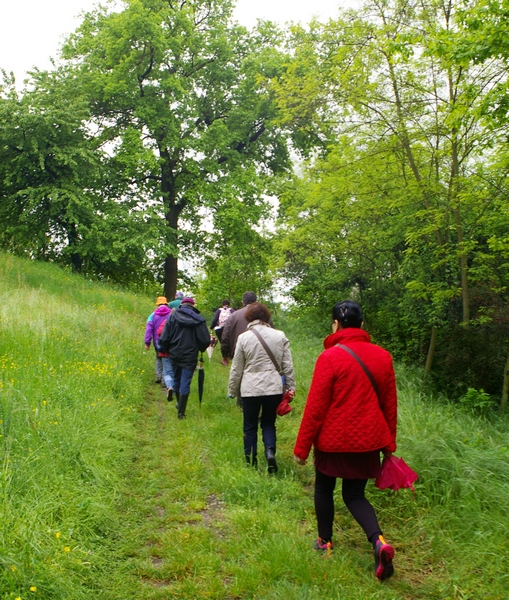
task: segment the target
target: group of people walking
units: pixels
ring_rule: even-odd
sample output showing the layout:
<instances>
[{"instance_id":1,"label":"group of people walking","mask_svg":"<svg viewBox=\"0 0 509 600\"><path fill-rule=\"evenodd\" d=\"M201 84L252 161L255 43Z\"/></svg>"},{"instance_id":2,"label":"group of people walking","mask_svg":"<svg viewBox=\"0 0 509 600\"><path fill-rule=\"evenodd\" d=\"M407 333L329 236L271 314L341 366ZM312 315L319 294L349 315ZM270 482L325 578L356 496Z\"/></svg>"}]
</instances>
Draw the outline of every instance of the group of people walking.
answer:
<instances>
[{"instance_id":1,"label":"group of people walking","mask_svg":"<svg viewBox=\"0 0 509 600\"><path fill-rule=\"evenodd\" d=\"M342 479L342 500L363 531L373 548L376 577L382 581L393 575L394 548L386 542L373 507L364 494L368 480L378 477L381 472L381 455L390 456L396 448L397 402L395 378L391 355L387 351L371 342L369 334L363 329L363 311L358 303L348 300L336 303L332 309L332 333L325 338L323 351L317 359L294 450L294 461L300 465L305 465L312 448L315 473L314 500L318 534L314 549L329 554L333 551L334 494L337 478ZM228 398L238 398L243 414L244 454L247 465L256 466L258 462L258 425L261 430L268 473L275 474L278 470L276 455L276 420L278 407L286 389L290 396L295 396L295 376L289 342L283 331L274 329L269 308L258 301L253 291L243 294L242 309L233 312L227 300L216 313L209 330L216 332L221 344L222 364L226 366L232 361L228 385ZM205 350L211 341L209 331L192 298L182 298L181 305L168 316L156 342L157 351L168 355L173 372L172 388L177 397L180 418L184 418L191 379L197 363L199 352ZM152 318L155 326L165 315L160 303ZM192 337L195 343L191 352L190 341ZM220 321L223 308L226 318Z\"/></svg>"},{"instance_id":2,"label":"group of people walking","mask_svg":"<svg viewBox=\"0 0 509 600\"><path fill-rule=\"evenodd\" d=\"M158 307L148 318L145 334L145 345L148 350L152 340L156 353L156 383L161 382L165 388L168 401L172 403L175 394L178 419L184 419L186 415L186 410L192 378L197 366L199 352L204 352L210 343L210 337L206 322L195 305L195 300L191 297L185 297L178 291L174 303L168 303L165 297L158 297L156 303ZM157 366L161 359L161 369Z\"/></svg>"}]
</instances>

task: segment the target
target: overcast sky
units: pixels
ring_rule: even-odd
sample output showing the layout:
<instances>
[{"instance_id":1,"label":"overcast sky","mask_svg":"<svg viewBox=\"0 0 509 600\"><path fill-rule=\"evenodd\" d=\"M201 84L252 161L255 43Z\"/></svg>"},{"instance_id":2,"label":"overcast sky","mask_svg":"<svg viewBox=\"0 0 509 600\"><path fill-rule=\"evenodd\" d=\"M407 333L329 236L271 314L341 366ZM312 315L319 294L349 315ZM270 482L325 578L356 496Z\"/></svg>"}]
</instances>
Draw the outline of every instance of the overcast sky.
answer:
<instances>
[{"instance_id":1,"label":"overcast sky","mask_svg":"<svg viewBox=\"0 0 509 600\"><path fill-rule=\"evenodd\" d=\"M0 6L0 67L8 72L13 71L19 83L24 78L26 71L36 66L43 70L51 67L49 57L56 57L58 49L65 36L74 31L80 22L79 14L90 9L97 4L97 0L2 0ZM338 7L355 6L356 0L238 0L234 18L247 27L252 27L258 18L277 21L283 24L289 21L299 21L307 24L314 15L322 21L338 15Z\"/></svg>"}]
</instances>

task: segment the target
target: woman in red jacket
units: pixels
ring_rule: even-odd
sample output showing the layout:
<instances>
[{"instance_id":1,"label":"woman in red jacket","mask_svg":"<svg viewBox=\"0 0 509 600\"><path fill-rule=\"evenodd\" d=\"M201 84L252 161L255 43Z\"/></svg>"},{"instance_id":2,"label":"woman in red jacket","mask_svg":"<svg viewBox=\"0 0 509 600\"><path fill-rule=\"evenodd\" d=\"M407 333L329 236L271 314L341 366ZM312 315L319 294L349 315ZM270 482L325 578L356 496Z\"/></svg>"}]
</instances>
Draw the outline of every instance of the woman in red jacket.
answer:
<instances>
[{"instance_id":1,"label":"woman in red jacket","mask_svg":"<svg viewBox=\"0 0 509 600\"><path fill-rule=\"evenodd\" d=\"M332 309L332 333L324 341L325 351L318 357L294 451L294 459L298 464L305 465L312 446L314 447L314 463L316 474L314 497L319 536L314 549L330 552L333 546L332 537L334 514L333 494L337 477L341 478L343 501L355 519L361 526L374 549L376 577L383 581L394 573L392 561L395 551L384 539L373 507L365 497L366 480L380 475L380 454L389 455L396 450L397 401L395 378L391 355L385 350L370 342L370 336L362 329L363 317L361 306L352 300L338 302Z\"/></svg>"}]
</instances>

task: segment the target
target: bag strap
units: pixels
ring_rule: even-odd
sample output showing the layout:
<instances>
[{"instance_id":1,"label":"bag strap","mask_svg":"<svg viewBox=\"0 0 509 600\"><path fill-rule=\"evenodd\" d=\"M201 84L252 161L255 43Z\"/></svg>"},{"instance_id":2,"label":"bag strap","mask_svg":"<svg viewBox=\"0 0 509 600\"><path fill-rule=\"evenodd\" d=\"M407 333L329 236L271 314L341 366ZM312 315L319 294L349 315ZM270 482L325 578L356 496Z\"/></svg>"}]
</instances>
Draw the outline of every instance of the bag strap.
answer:
<instances>
[{"instance_id":1,"label":"bag strap","mask_svg":"<svg viewBox=\"0 0 509 600\"><path fill-rule=\"evenodd\" d=\"M378 388L374 379L370 371L369 370L357 354L353 350L346 346L338 343L336 346L346 351L357 361L364 371L369 379L373 387L379 401L380 403L380 398Z\"/></svg>"},{"instance_id":2,"label":"bag strap","mask_svg":"<svg viewBox=\"0 0 509 600\"><path fill-rule=\"evenodd\" d=\"M270 358L279 374L282 375L281 368L278 364L273 354L266 343L261 336L258 331L251 327L250 331L255 334L258 339L264 348L269 357Z\"/></svg>"}]
</instances>

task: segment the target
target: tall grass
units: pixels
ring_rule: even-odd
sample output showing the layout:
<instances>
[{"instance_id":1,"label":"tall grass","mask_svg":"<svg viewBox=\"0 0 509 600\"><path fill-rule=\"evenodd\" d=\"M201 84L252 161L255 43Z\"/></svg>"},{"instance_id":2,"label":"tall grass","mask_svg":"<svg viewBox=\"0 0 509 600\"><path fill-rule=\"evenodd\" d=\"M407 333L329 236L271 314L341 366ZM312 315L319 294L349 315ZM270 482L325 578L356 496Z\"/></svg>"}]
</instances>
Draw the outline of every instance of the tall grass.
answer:
<instances>
[{"instance_id":1,"label":"tall grass","mask_svg":"<svg viewBox=\"0 0 509 600\"><path fill-rule=\"evenodd\" d=\"M152 305L146 299L120 293L71 275L51 265L30 262L3 255L0 259L0 491L2 498L0 506L0 588L5 597L25 597L30 593L42 598L90 598L102 586L100 574L109 568L118 525L118 495L123 473L129 462L136 412L142 401L146 378L140 358L141 330Z\"/></svg>"},{"instance_id":2,"label":"tall grass","mask_svg":"<svg viewBox=\"0 0 509 600\"><path fill-rule=\"evenodd\" d=\"M173 598L260 599L367 599L506 600L508 554L506 506L509 500L509 480L507 419L483 419L428 395L417 373L398 367L399 412L398 452L419 474L415 492L379 492L370 483L368 490L387 538L396 548L396 575L382 586L374 577L370 545L343 506L338 492L333 557L318 556L310 548L317 533L313 508L313 466L297 467L292 459L294 442L313 369L325 333L274 317L291 339L298 384L293 413L278 420L278 470L277 477L267 475L262 454L259 469L247 468L242 459L242 413L226 396L228 369L221 366L219 349L205 365L205 395L200 409L194 380L186 420L179 421L160 388L153 385L153 354L141 352L145 319L153 307L153 300L122 293L73 277L49 265L34 264L3 256L0 263L0 315L1 413L0 598L140 600Z\"/></svg>"}]
</instances>

